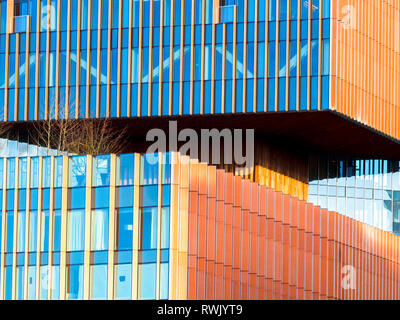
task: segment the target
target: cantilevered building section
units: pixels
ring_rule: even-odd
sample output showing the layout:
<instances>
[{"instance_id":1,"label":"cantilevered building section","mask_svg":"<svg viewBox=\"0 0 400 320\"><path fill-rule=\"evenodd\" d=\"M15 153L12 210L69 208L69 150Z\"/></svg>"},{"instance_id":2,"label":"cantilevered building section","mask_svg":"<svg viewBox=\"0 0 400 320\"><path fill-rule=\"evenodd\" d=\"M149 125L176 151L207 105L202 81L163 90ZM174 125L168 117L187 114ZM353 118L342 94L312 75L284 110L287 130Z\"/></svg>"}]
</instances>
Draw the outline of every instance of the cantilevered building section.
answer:
<instances>
[{"instance_id":1,"label":"cantilevered building section","mask_svg":"<svg viewBox=\"0 0 400 320\"><path fill-rule=\"evenodd\" d=\"M1 207L1 246L0 299L378 299L399 298L398 239L400 232L400 133L399 129L400 83L400 3L393 0L31 0L0 0L0 105ZM168 129L169 120L177 121L178 129L255 129L254 165L251 171L228 163L215 164L185 157L172 148L153 155L155 163L148 161L146 135L150 128ZM77 123L101 123L105 118L111 133L123 127L119 152L80 152L43 138L37 129L47 124L49 134L57 131L52 124L67 119L77 119ZM343 274L354 274L356 280L343 288Z\"/></svg>"}]
</instances>

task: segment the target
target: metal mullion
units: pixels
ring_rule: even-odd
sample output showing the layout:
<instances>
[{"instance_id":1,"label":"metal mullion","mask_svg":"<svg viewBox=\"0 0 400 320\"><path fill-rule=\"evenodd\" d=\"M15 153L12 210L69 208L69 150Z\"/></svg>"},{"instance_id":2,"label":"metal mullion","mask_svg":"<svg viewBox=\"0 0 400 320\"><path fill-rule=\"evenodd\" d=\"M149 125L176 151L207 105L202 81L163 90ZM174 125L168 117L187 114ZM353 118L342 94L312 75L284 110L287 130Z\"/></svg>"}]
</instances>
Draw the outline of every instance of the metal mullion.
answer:
<instances>
[{"instance_id":1,"label":"metal mullion","mask_svg":"<svg viewBox=\"0 0 400 320\"><path fill-rule=\"evenodd\" d=\"M138 300L139 275L139 271L138 269L139 265L138 261L139 253L139 249L140 235L139 231L140 225L140 178L141 162L141 158L140 154L134 154L134 173L135 171L134 180L134 196L133 219L134 223L137 227L133 229L133 238L132 271L132 300Z\"/></svg>"},{"instance_id":2,"label":"metal mullion","mask_svg":"<svg viewBox=\"0 0 400 320\"><path fill-rule=\"evenodd\" d=\"M17 266L18 236L18 221L19 213L18 215L19 203L19 162L20 158L15 158L15 171L14 200L14 204L13 209L14 213L13 236L12 268L12 299L16 301L17 295L17 279L16 275L17 271Z\"/></svg>"},{"instance_id":3,"label":"metal mullion","mask_svg":"<svg viewBox=\"0 0 400 320\"><path fill-rule=\"evenodd\" d=\"M201 52L201 82L200 103L200 114L204 114L204 107L205 81L205 30L206 32L205 23L205 11L206 7L205 5L205 1L203 1L202 4L202 31Z\"/></svg>"},{"instance_id":4,"label":"metal mullion","mask_svg":"<svg viewBox=\"0 0 400 320\"><path fill-rule=\"evenodd\" d=\"M148 18L149 18L149 53L148 80L148 113L147 111L148 117L152 115L152 98L153 70L153 40L154 18L154 0L150 0L150 14Z\"/></svg>"},{"instance_id":5,"label":"metal mullion","mask_svg":"<svg viewBox=\"0 0 400 320\"><path fill-rule=\"evenodd\" d=\"M11 120L18 120L18 102L19 80L19 71L20 55L19 51L20 45L20 34L16 32L16 41L15 60L15 83L14 102L14 119L8 119Z\"/></svg>"},{"instance_id":6,"label":"metal mullion","mask_svg":"<svg viewBox=\"0 0 400 320\"><path fill-rule=\"evenodd\" d=\"M29 70L30 68L25 67L25 84L24 105L24 120L27 121L28 119L28 109L29 103L28 105L29 93ZM26 49L25 66L29 65L30 49L30 32L31 34L30 27L30 17L26 17L29 22L27 25L26 40Z\"/></svg>"},{"instance_id":7,"label":"metal mullion","mask_svg":"<svg viewBox=\"0 0 400 320\"><path fill-rule=\"evenodd\" d=\"M191 22L191 52L190 73L190 109L189 114L193 116L194 110L194 84L195 62L195 13L196 11L195 0L191 0L192 11Z\"/></svg>"},{"instance_id":8,"label":"metal mullion","mask_svg":"<svg viewBox=\"0 0 400 320\"><path fill-rule=\"evenodd\" d=\"M34 116L34 120L38 120L39 104L38 98L39 96L39 82L40 62L40 19L37 19L36 34L36 57L35 84L35 89ZM37 13L38 15L41 11L40 1L37 1Z\"/></svg>"},{"instance_id":9,"label":"metal mullion","mask_svg":"<svg viewBox=\"0 0 400 320\"><path fill-rule=\"evenodd\" d=\"M50 162L51 160L50 169L50 192L49 215L49 240L48 273L48 300L52 300L53 278L53 266L52 268L53 262L53 243L52 239L54 238L54 199L55 195L54 191L55 167L55 157L51 155ZM29 249L26 244L26 251ZM28 241L25 242L28 243ZM28 230L30 229L25 229Z\"/></svg>"},{"instance_id":10,"label":"metal mullion","mask_svg":"<svg viewBox=\"0 0 400 320\"><path fill-rule=\"evenodd\" d=\"M320 4L319 17L319 24L318 45L318 110L321 110L322 106L322 100L321 102L322 94L322 44L322 9Z\"/></svg>"},{"instance_id":11,"label":"metal mullion","mask_svg":"<svg viewBox=\"0 0 400 320\"><path fill-rule=\"evenodd\" d=\"M180 35L180 75L179 80L180 78L179 85L180 89L179 102L179 115L183 115L183 111L184 85L184 61L185 57L184 50L185 46L184 42L185 30L185 9L186 1L190 1L191 0L187 0L185 1L181 1L181 19L180 26L181 30Z\"/></svg>"},{"instance_id":12,"label":"metal mullion","mask_svg":"<svg viewBox=\"0 0 400 320\"><path fill-rule=\"evenodd\" d=\"M6 46L5 57L6 55L5 62L5 71L4 98L4 113L3 117L4 121L8 121L8 99L9 93L8 95L9 75L9 68L10 48L9 41L10 36L8 32L5 36L6 36Z\"/></svg>"},{"instance_id":13,"label":"metal mullion","mask_svg":"<svg viewBox=\"0 0 400 320\"><path fill-rule=\"evenodd\" d=\"M6 272L5 274L6 244L6 237L7 227L6 229L7 217L7 180L8 158L3 158L3 180L2 199L3 197L2 206L2 224L1 229L2 227L1 240L1 268L0 272L1 272L0 295L0 300L5 300L5 278Z\"/></svg>"},{"instance_id":14,"label":"metal mullion","mask_svg":"<svg viewBox=\"0 0 400 320\"><path fill-rule=\"evenodd\" d=\"M173 300L177 299L178 295L177 293L178 289L179 274L178 265L178 235L176 231L178 230L179 216L179 201L180 195L179 191L180 185L180 158L178 153L171 153L171 193L170 216L170 226L171 230L170 235L170 239L169 258L170 264L169 287L169 299Z\"/></svg>"},{"instance_id":15,"label":"metal mullion","mask_svg":"<svg viewBox=\"0 0 400 320\"><path fill-rule=\"evenodd\" d=\"M123 5L123 1L119 1L119 15L118 36L118 65L117 86L117 107L116 105L117 110L116 115L118 119L121 115L121 80L122 74L121 76L122 56L122 25Z\"/></svg>"},{"instance_id":16,"label":"metal mullion","mask_svg":"<svg viewBox=\"0 0 400 320\"><path fill-rule=\"evenodd\" d=\"M242 112L245 113L247 112L247 84L248 62L248 1L245 1L244 14L243 46L243 85L242 106Z\"/></svg>"},{"instance_id":17,"label":"metal mullion","mask_svg":"<svg viewBox=\"0 0 400 320\"><path fill-rule=\"evenodd\" d=\"M75 118L78 119L80 115L80 111L81 107L80 102L80 84L81 62L81 27L82 5L82 1L78 1L77 23L77 52L76 57L77 55L76 64L76 79L75 100Z\"/></svg>"},{"instance_id":18,"label":"metal mullion","mask_svg":"<svg viewBox=\"0 0 400 320\"><path fill-rule=\"evenodd\" d=\"M265 6L266 10L265 15L266 19L265 20L265 41L264 39L265 47L265 52L264 73L264 112L268 112L268 97L269 93L268 78L268 74L269 70L268 65L269 58L268 60L269 54L269 0L265 0L266 4Z\"/></svg>"},{"instance_id":19,"label":"metal mullion","mask_svg":"<svg viewBox=\"0 0 400 320\"><path fill-rule=\"evenodd\" d=\"M66 300L66 272L67 238L67 226L68 204L68 190L69 168L69 156L63 156L62 194L61 222L61 241L60 264L60 300Z\"/></svg>"},{"instance_id":20,"label":"metal mullion","mask_svg":"<svg viewBox=\"0 0 400 320\"><path fill-rule=\"evenodd\" d=\"M87 165L86 171L85 202L85 222L84 257L84 276L83 291L84 299L87 300L91 299L90 294L91 283L90 279L91 271L90 259L91 253L91 240L92 236L91 232L92 228L91 226L92 222L92 198L93 164L94 160L92 155L86 155Z\"/></svg>"},{"instance_id":21,"label":"metal mullion","mask_svg":"<svg viewBox=\"0 0 400 320\"><path fill-rule=\"evenodd\" d=\"M211 68L211 114L215 114L215 96L216 76L216 23L215 25L214 20L213 18L212 31L212 47L211 51L212 55Z\"/></svg>"},{"instance_id":22,"label":"metal mullion","mask_svg":"<svg viewBox=\"0 0 400 320\"><path fill-rule=\"evenodd\" d=\"M285 101L285 111L289 111L289 86L290 66L290 42L291 44L290 37L290 32L291 12L291 1L288 1L287 6L287 22L286 43L286 80Z\"/></svg>"},{"instance_id":23,"label":"metal mullion","mask_svg":"<svg viewBox=\"0 0 400 320\"><path fill-rule=\"evenodd\" d=\"M131 113L131 99L132 91L131 87L132 77L132 33L133 25L132 27L133 21L133 1L129 1L129 15L128 42L128 69L127 90L127 117L130 117Z\"/></svg>"},{"instance_id":24,"label":"metal mullion","mask_svg":"<svg viewBox=\"0 0 400 320\"><path fill-rule=\"evenodd\" d=\"M258 36L259 16L259 2L255 0L255 10L254 17L255 15L254 30L254 74L253 95L253 112L257 112L257 107L258 79Z\"/></svg>"},{"instance_id":25,"label":"metal mullion","mask_svg":"<svg viewBox=\"0 0 400 320\"><path fill-rule=\"evenodd\" d=\"M55 99L53 108L52 113L54 113L52 116L56 119L60 118L59 117L59 105L60 101L59 100L60 78L60 68L57 67L55 71L56 72L55 87ZM60 3L57 7L57 30L56 57L56 65L59 66L60 64L60 45L61 23L61 5ZM28 110L26 110L26 119L28 119ZM27 84L28 82L28 75L27 77ZM29 70L29 68L26 69Z\"/></svg>"},{"instance_id":26,"label":"metal mullion","mask_svg":"<svg viewBox=\"0 0 400 320\"><path fill-rule=\"evenodd\" d=\"M157 259L156 266L157 264L156 279L157 279L156 284L156 300L160 300L161 294L161 285L162 281L161 276L161 255L162 243L161 244L162 229L162 189L163 191L162 184L163 157L164 155L163 153L159 153L158 158L159 156L158 162L159 160L158 167L158 204L157 209L158 213L157 228Z\"/></svg>"},{"instance_id":27,"label":"metal mullion","mask_svg":"<svg viewBox=\"0 0 400 320\"><path fill-rule=\"evenodd\" d=\"M174 15L175 11L175 0L171 0L171 17L170 22L171 20L170 33L170 68L169 73L170 71L169 78L169 110L168 115L172 115L173 109L173 91L174 69L174 63L175 65L174 56L174 39L175 19Z\"/></svg>"},{"instance_id":28,"label":"metal mullion","mask_svg":"<svg viewBox=\"0 0 400 320\"><path fill-rule=\"evenodd\" d=\"M31 158L27 156L27 169L26 202L26 206L25 237L25 242L24 265L24 300L28 300L29 297L28 292L28 279L29 275L28 271L29 265L29 254L30 240L29 236L30 224L30 218L31 212L30 208L31 198L30 190L31 182Z\"/></svg>"},{"instance_id":29,"label":"metal mullion","mask_svg":"<svg viewBox=\"0 0 400 320\"><path fill-rule=\"evenodd\" d=\"M100 117L100 92L101 70L101 49L102 51L101 44L102 18L102 14L101 16L103 2L102 0L98 0L98 6L99 10L98 19L98 23L97 44L97 69L96 90L96 113L95 117L98 118Z\"/></svg>"},{"instance_id":30,"label":"metal mullion","mask_svg":"<svg viewBox=\"0 0 400 320\"><path fill-rule=\"evenodd\" d=\"M38 175L39 179L38 188L38 210L37 229L36 264L36 300L40 300L41 278L41 248L42 231L42 227L43 211L42 213L43 206L42 199L43 189L42 191L43 183L43 157L39 157L39 170Z\"/></svg>"},{"instance_id":31,"label":"metal mullion","mask_svg":"<svg viewBox=\"0 0 400 320\"><path fill-rule=\"evenodd\" d=\"M67 119L69 118L70 106L71 101L70 100L70 71L71 65L70 61L71 57L71 5L72 7L71 1L68 1L68 11L67 32L67 39L66 60L66 85L65 110L64 108L65 115L61 115Z\"/></svg>"},{"instance_id":32,"label":"metal mullion","mask_svg":"<svg viewBox=\"0 0 400 320\"><path fill-rule=\"evenodd\" d=\"M49 21L51 17L47 16L47 20L46 41L46 64L45 85L45 113L43 118L46 120L48 119L49 109L49 84L50 64L50 25ZM47 0L47 6L51 8L51 0ZM17 109L15 113L17 116Z\"/></svg>"},{"instance_id":33,"label":"metal mullion","mask_svg":"<svg viewBox=\"0 0 400 320\"><path fill-rule=\"evenodd\" d=\"M238 18L238 11L237 7L235 7L234 12L233 33L233 51L232 56L233 54L232 69L232 113L236 113L236 91L237 69L236 71L237 65L237 34L238 22L237 24Z\"/></svg>"},{"instance_id":34,"label":"metal mullion","mask_svg":"<svg viewBox=\"0 0 400 320\"><path fill-rule=\"evenodd\" d=\"M88 0L88 14L87 35L87 53L86 57L87 57L86 79L86 118L90 118L91 117L90 112L90 97L91 75L91 40L92 18L92 0Z\"/></svg>"},{"instance_id":35,"label":"metal mullion","mask_svg":"<svg viewBox=\"0 0 400 320\"><path fill-rule=\"evenodd\" d=\"M138 102L137 106L138 106L137 114L139 117L142 116L142 107L141 103L142 99L142 72L143 68L142 64L143 56L143 8L144 4L143 0L141 0L140 3L140 7L139 12L140 10L139 27L139 44L138 65L139 63L138 70Z\"/></svg>"},{"instance_id":36,"label":"metal mullion","mask_svg":"<svg viewBox=\"0 0 400 320\"><path fill-rule=\"evenodd\" d=\"M159 91L158 100L158 115L160 116L162 115L163 87L163 75L164 53L164 48L163 44L164 38L164 1L160 1L160 32L159 53L159 84L158 93Z\"/></svg>"},{"instance_id":37,"label":"metal mullion","mask_svg":"<svg viewBox=\"0 0 400 320\"><path fill-rule=\"evenodd\" d=\"M112 50L111 46L112 46L112 11L113 7L112 5L112 1L109 1L108 14L108 35L107 42L108 40L107 51L107 82L106 87L107 85L106 102L106 117L109 118L110 116L110 107L111 85L111 63L112 59L111 54Z\"/></svg>"},{"instance_id":38,"label":"metal mullion","mask_svg":"<svg viewBox=\"0 0 400 320\"><path fill-rule=\"evenodd\" d=\"M114 280L115 258L115 229L116 195L116 187L117 183L116 179L117 173L117 158L115 154L112 154L110 161L110 180L109 217L109 232L108 270L108 299L113 301L114 297Z\"/></svg>"},{"instance_id":39,"label":"metal mullion","mask_svg":"<svg viewBox=\"0 0 400 320\"><path fill-rule=\"evenodd\" d=\"M279 41L280 29L280 1L276 6L276 26L275 39L276 37L275 44L275 95L275 101L274 105L275 107L275 111L278 111L279 93L279 73L280 53Z\"/></svg>"}]
</instances>

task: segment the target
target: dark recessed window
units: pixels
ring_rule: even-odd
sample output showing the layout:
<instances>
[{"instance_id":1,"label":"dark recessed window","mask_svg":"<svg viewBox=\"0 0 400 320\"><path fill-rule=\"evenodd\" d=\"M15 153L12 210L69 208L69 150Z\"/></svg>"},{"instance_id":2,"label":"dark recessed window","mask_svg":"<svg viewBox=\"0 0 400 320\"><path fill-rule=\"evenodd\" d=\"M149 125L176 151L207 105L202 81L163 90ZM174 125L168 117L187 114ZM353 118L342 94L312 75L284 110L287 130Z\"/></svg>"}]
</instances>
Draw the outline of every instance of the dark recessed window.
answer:
<instances>
[{"instance_id":1,"label":"dark recessed window","mask_svg":"<svg viewBox=\"0 0 400 320\"><path fill-rule=\"evenodd\" d=\"M24 16L28 15L29 9L29 1L27 0L16 0L14 3L14 16Z\"/></svg>"}]
</instances>

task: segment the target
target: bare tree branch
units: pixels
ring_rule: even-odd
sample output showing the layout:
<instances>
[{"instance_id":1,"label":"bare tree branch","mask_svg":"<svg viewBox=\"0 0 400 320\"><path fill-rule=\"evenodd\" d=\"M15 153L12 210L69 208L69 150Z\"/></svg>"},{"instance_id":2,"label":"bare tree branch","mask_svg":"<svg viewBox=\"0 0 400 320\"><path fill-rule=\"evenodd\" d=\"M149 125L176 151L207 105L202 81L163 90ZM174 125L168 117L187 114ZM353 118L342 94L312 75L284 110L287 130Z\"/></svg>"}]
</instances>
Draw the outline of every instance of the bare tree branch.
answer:
<instances>
[{"instance_id":1,"label":"bare tree branch","mask_svg":"<svg viewBox=\"0 0 400 320\"><path fill-rule=\"evenodd\" d=\"M33 123L34 129L31 135L31 139L35 144L44 146L50 149L55 149L62 153L64 152L72 154L88 154L92 155L107 154L119 154L123 152L124 148L124 139L126 132L126 128L115 128L110 119L82 119L70 118L65 112L65 110L74 111L76 106L73 104L68 103L68 108L61 106L56 108L54 102L50 108L48 117L43 117L47 120Z\"/></svg>"}]
</instances>

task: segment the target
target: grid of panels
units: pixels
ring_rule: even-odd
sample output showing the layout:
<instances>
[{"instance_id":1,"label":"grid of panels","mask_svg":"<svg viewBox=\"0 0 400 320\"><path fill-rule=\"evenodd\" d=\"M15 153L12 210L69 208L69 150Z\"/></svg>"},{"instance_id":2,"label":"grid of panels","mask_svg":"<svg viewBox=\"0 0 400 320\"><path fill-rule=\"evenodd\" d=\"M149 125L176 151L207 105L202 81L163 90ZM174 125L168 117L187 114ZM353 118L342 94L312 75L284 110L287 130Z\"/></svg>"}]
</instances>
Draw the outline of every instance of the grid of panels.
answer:
<instances>
[{"instance_id":1,"label":"grid of panels","mask_svg":"<svg viewBox=\"0 0 400 320\"><path fill-rule=\"evenodd\" d=\"M330 0L302 0L236 1L233 23L217 24L219 0L202 0L31 0L29 5L30 25L26 33L6 33L7 1L1 1L0 56L0 106L4 106L4 119L10 121L36 120L51 117L124 117L219 113L328 109L329 103Z\"/></svg>"},{"instance_id":2,"label":"grid of panels","mask_svg":"<svg viewBox=\"0 0 400 320\"><path fill-rule=\"evenodd\" d=\"M119 156L100 156L2 158L1 180L4 186L2 190L1 245L1 299L161 299L165 298L178 299L397 299L399 295L399 237L341 215L313 205L207 165L173 153L172 154L143 156L136 154ZM343 267L354 267L355 290L346 290L341 285L343 281Z\"/></svg>"},{"instance_id":3,"label":"grid of panels","mask_svg":"<svg viewBox=\"0 0 400 320\"><path fill-rule=\"evenodd\" d=\"M191 161L189 167L189 217L188 284L187 299L399 299L399 237L350 218L283 194L206 165ZM342 286L350 269L354 278L354 290Z\"/></svg>"},{"instance_id":4,"label":"grid of panels","mask_svg":"<svg viewBox=\"0 0 400 320\"><path fill-rule=\"evenodd\" d=\"M395 0L368 0L364 1L358 0L338 0L332 2L332 56L331 63L332 73L331 108L397 139L400 138L399 116L400 94L398 89L400 81L400 4Z\"/></svg>"},{"instance_id":5,"label":"grid of panels","mask_svg":"<svg viewBox=\"0 0 400 320\"><path fill-rule=\"evenodd\" d=\"M0 299L54 299L167 299L169 295L170 219L171 195L171 175L170 156L166 154L155 156L155 161L149 161L150 157L131 154L117 156L113 155L97 156L63 156L0 158L1 193L1 264Z\"/></svg>"},{"instance_id":6,"label":"grid of panels","mask_svg":"<svg viewBox=\"0 0 400 320\"><path fill-rule=\"evenodd\" d=\"M375 160L339 160L334 158L328 159L324 157L314 157L310 159L310 179L308 193L308 202L318 205L331 211L335 211L354 219L386 231L399 234L400 192L400 176L399 161Z\"/></svg>"}]
</instances>

